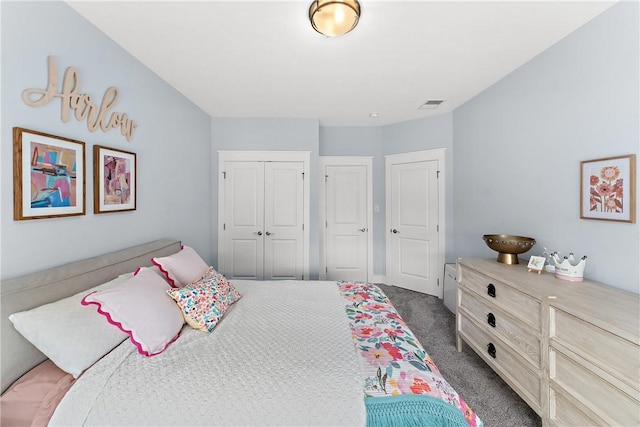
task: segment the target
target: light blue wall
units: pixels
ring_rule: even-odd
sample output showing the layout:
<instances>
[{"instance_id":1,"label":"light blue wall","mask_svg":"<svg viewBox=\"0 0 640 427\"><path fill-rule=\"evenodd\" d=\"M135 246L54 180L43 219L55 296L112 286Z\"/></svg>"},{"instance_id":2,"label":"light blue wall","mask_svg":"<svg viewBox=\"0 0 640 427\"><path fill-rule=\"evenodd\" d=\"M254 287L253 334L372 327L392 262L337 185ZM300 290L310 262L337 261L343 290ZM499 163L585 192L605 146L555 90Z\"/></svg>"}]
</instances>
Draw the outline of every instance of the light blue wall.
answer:
<instances>
[{"instance_id":1,"label":"light blue wall","mask_svg":"<svg viewBox=\"0 0 640 427\"><path fill-rule=\"evenodd\" d=\"M634 224L579 219L580 161L629 154L639 154L640 140L639 2L620 2L455 111L453 117L455 170L454 183L455 250L458 256L495 256L484 244L480 237L487 233L519 234L535 237L538 243L526 256L542 253L544 247L564 253L589 256L584 277L640 294L640 234L638 222Z\"/></svg>"},{"instance_id":2,"label":"light blue wall","mask_svg":"<svg viewBox=\"0 0 640 427\"><path fill-rule=\"evenodd\" d=\"M318 273L318 155L374 155L374 203L380 202L380 214L374 214L374 273L384 273L384 155L436 148L446 148L446 258L449 263L457 256L494 256L481 240L482 234L496 232L532 235L539 243L532 253L541 253L542 247L588 255L587 277L639 293L640 232L638 225L579 219L579 161L639 152L639 57L638 2L621 2L452 113L380 127L354 128L320 128L317 119L210 118L62 2L5 2L1 2L2 65L0 177L1 201L2 277L9 277L165 236L179 238L197 249L209 262L217 264L217 150L303 150L312 152L310 264L314 278ZM10 130L14 125L86 141L88 172L92 170L91 146L101 144L138 153L138 211L99 215L92 214L92 176L87 177L87 216L29 221L13 221L12 139ZM71 65L79 69L82 90L100 99L107 87L116 85L122 94L116 110L126 112L139 123L133 142L128 142L116 131L90 133L83 122L61 123L59 101L42 108L27 107L19 98L23 88L46 85L46 56L56 55L60 71ZM49 249L53 233L56 251Z\"/></svg>"},{"instance_id":3,"label":"light blue wall","mask_svg":"<svg viewBox=\"0 0 640 427\"><path fill-rule=\"evenodd\" d=\"M373 252L373 274L378 275L385 275L385 201L384 158L382 154L382 127L320 127L320 156L373 156L372 183L373 198L372 203L374 207L373 218L372 242ZM378 212L375 212L375 206L378 206Z\"/></svg>"},{"instance_id":4,"label":"light blue wall","mask_svg":"<svg viewBox=\"0 0 640 427\"><path fill-rule=\"evenodd\" d=\"M218 150L256 151L311 151L310 238L310 277L316 280L319 276L319 244L318 225L319 171L318 167L319 143L319 124L317 119L242 118L212 118L211 123L212 145L212 154L210 167L212 184L211 191L212 208L211 213L211 244L210 249L213 254L214 263L217 267L218 243L218 231L217 227L218 217Z\"/></svg>"},{"instance_id":5,"label":"light blue wall","mask_svg":"<svg viewBox=\"0 0 640 427\"><path fill-rule=\"evenodd\" d=\"M206 260L210 260L210 233L211 187L209 165L211 154L211 128L209 116L199 109L132 57L63 2L13 2L1 1L1 62L2 66L0 175L1 219L1 278L7 278L164 237L174 237L195 248ZM83 141L86 145L86 192L87 212L85 216L23 221L13 221L12 130L14 125ZM91 94L98 103L109 86L116 86L120 92L120 98L113 111L125 112L139 124L130 143L117 130L89 132L84 121L71 120L64 124L60 118L60 100L56 99L46 106L38 108L28 106L21 100L21 92L27 88L45 88L47 83L47 55L53 55L57 58L60 80L67 66L74 66L80 74L80 92ZM96 143L137 153L138 167L138 202L136 211L93 215L92 148Z\"/></svg>"},{"instance_id":6,"label":"light blue wall","mask_svg":"<svg viewBox=\"0 0 640 427\"><path fill-rule=\"evenodd\" d=\"M345 126L340 127L320 127L320 156L381 156L382 152L382 128L378 126L373 127Z\"/></svg>"},{"instance_id":7,"label":"light blue wall","mask_svg":"<svg viewBox=\"0 0 640 427\"><path fill-rule=\"evenodd\" d=\"M432 149L441 148L450 149L452 146L452 113L444 113L436 115L386 126L382 127L383 155L397 154Z\"/></svg>"}]
</instances>

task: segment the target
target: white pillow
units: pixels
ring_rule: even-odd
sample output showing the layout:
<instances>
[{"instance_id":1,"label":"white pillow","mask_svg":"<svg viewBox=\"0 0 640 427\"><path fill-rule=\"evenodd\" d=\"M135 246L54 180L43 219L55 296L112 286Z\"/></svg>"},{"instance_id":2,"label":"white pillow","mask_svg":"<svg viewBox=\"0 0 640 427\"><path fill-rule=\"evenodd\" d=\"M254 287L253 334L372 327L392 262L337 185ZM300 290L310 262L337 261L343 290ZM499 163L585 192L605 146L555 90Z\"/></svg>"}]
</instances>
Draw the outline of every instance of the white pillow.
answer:
<instances>
[{"instance_id":1,"label":"white pillow","mask_svg":"<svg viewBox=\"0 0 640 427\"><path fill-rule=\"evenodd\" d=\"M90 291L112 288L127 281L133 274L128 273L108 282L64 299L29 310L12 314L8 317L14 326L26 339L43 353L61 369L76 378L85 370L127 338L128 335L106 323L103 317L81 305L82 298Z\"/></svg>"},{"instance_id":2,"label":"white pillow","mask_svg":"<svg viewBox=\"0 0 640 427\"><path fill-rule=\"evenodd\" d=\"M156 355L164 351L179 335L184 322L181 312L174 302L165 292L172 288L164 279L149 268L140 268L135 276L113 288L91 292L82 299L82 304L93 307L92 312L97 305L97 312L106 318L105 324L110 323L114 328L122 331L129 335L133 344L137 347L139 353L147 357Z\"/></svg>"}]
</instances>

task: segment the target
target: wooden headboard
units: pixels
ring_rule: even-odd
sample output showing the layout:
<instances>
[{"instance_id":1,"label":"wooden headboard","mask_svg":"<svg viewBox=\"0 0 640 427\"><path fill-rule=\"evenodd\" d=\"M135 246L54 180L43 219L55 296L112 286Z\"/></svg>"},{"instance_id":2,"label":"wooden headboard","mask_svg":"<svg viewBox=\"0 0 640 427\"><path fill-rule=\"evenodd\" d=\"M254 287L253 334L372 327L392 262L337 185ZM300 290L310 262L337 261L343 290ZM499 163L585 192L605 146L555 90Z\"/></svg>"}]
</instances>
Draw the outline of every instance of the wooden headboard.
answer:
<instances>
[{"instance_id":1,"label":"wooden headboard","mask_svg":"<svg viewBox=\"0 0 640 427\"><path fill-rule=\"evenodd\" d=\"M68 297L113 279L121 274L135 271L138 267L151 265L150 258L170 255L180 250L181 242L173 239L163 239L53 268L12 279L2 281L0 285L0 311L1 315L0 344L0 375L2 392L18 378L44 360L46 356L29 343L13 326L8 318L11 314L33 308Z\"/></svg>"}]
</instances>

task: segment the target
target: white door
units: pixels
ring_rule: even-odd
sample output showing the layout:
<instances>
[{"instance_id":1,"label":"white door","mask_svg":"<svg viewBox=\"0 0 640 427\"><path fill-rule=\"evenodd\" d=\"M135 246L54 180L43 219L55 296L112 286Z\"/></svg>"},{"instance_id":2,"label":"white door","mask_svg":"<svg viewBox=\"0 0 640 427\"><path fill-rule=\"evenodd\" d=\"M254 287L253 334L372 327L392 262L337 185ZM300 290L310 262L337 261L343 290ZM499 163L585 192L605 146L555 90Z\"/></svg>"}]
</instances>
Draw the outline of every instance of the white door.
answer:
<instances>
[{"instance_id":1,"label":"white door","mask_svg":"<svg viewBox=\"0 0 640 427\"><path fill-rule=\"evenodd\" d=\"M393 285L437 296L442 298L442 289L439 278L442 258L439 231L440 213L439 160L420 160L419 156L402 155L397 157L391 156L387 157L387 237L387 280Z\"/></svg>"},{"instance_id":2,"label":"white door","mask_svg":"<svg viewBox=\"0 0 640 427\"><path fill-rule=\"evenodd\" d=\"M303 176L304 166L302 162L290 162L230 161L225 163L224 180L224 197L223 248L224 266L222 271L228 278L265 280L278 279L302 279L304 271L304 199Z\"/></svg>"},{"instance_id":3,"label":"white door","mask_svg":"<svg viewBox=\"0 0 640 427\"><path fill-rule=\"evenodd\" d=\"M363 165L326 165L325 170L326 254L326 269L326 280L368 281L368 249L369 229L368 225L367 166Z\"/></svg>"},{"instance_id":4,"label":"white door","mask_svg":"<svg viewBox=\"0 0 640 427\"><path fill-rule=\"evenodd\" d=\"M223 273L229 278L246 279L263 279L264 237L264 162L227 162L225 166L224 219L224 250L225 264Z\"/></svg>"},{"instance_id":5,"label":"white door","mask_svg":"<svg viewBox=\"0 0 640 427\"><path fill-rule=\"evenodd\" d=\"M301 279L303 271L303 191L303 164L299 162L267 162L265 167L264 250L264 279L268 280Z\"/></svg>"}]
</instances>

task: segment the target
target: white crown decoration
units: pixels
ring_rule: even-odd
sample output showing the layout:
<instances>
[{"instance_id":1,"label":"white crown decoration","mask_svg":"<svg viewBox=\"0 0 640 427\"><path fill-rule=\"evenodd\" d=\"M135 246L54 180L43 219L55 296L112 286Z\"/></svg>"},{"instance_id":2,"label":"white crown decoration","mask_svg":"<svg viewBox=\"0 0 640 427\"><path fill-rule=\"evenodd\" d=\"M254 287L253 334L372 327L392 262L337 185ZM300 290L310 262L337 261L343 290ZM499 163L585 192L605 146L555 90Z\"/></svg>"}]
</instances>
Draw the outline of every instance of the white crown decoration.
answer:
<instances>
[{"instance_id":1,"label":"white crown decoration","mask_svg":"<svg viewBox=\"0 0 640 427\"><path fill-rule=\"evenodd\" d=\"M572 252L567 258L565 255L564 259L561 259L556 251L551 258L555 267L555 277L559 279L576 282L580 282L583 281L583 276L587 255L576 261Z\"/></svg>"}]
</instances>

